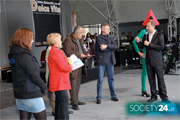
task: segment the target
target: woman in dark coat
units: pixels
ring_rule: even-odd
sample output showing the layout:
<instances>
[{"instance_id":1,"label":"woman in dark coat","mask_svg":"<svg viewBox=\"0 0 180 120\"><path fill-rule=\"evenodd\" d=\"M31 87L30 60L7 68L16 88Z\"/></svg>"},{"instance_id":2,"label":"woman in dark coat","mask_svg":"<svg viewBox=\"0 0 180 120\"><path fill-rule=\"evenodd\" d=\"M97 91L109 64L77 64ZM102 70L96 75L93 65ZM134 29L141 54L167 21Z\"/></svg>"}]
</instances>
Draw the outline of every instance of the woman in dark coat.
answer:
<instances>
[{"instance_id":1,"label":"woman in dark coat","mask_svg":"<svg viewBox=\"0 0 180 120\"><path fill-rule=\"evenodd\" d=\"M20 111L20 119L23 120L28 120L31 118L31 114L33 114L36 120L37 119L46 120L46 110L44 102L42 98L42 94L46 93L45 92L46 87L44 82L40 77L39 73L40 73L39 69L39 65L35 57L32 56L31 51L31 47L34 40L33 39L33 32L27 28L20 28L15 31L15 32L9 44L10 52L8 56L10 65L11 65L12 73L13 87L15 99L16 101L17 107Z\"/></svg>"}]
</instances>

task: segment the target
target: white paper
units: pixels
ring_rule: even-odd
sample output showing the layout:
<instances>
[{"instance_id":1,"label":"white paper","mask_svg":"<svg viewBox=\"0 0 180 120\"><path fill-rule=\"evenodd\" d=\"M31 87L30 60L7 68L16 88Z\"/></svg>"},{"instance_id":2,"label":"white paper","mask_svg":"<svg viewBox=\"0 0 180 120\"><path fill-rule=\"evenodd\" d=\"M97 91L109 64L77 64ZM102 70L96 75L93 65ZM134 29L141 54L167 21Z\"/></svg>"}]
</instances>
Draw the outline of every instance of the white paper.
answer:
<instances>
[{"instance_id":1,"label":"white paper","mask_svg":"<svg viewBox=\"0 0 180 120\"><path fill-rule=\"evenodd\" d=\"M72 66L72 70L75 70L83 66L84 66L83 62L79 59L73 63Z\"/></svg>"},{"instance_id":2,"label":"white paper","mask_svg":"<svg viewBox=\"0 0 180 120\"><path fill-rule=\"evenodd\" d=\"M73 53L70 57L70 59L72 60L72 64L73 63L78 60L77 56L74 54Z\"/></svg>"},{"instance_id":3,"label":"white paper","mask_svg":"<svg viewBox=\"0 0 180 120\"><path fill-rule=\"evenodd\" d=\"M72 70L75 70L83 66L84 66L83 62L79 59L78 58L75 54L72 54L70 57L70 58L72 62Z\"/></svg>"}]
</instances>

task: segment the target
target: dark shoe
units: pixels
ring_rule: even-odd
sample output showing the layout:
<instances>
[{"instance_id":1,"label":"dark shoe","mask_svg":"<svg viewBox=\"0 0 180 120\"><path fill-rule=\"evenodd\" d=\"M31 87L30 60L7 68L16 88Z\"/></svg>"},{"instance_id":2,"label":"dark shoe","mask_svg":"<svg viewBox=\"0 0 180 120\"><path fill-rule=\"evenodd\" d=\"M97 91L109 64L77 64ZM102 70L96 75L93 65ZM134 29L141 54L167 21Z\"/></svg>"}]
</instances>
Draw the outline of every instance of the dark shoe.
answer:
<instances>
[{"instance_id":1,"label":"dark shoe","mask_svg":"<svg viewBox=\"0 0 180 120\"><path fill-rule=\"evenodd\" d=\"M72 109L76 110L80 110L79 109L78 105L72 105Z\"/></svg>"},{"instance_id":2,"label":"dark shoe","mask_svg":"<svg viewBox=\"0 0 180 120\"><path fill-rule=\"evenodd\" d=\"M145 91L142 91L142 96L149 97L151 96Z\"/></svg>"},{"instance_id":3,"label":"dark shoe","mask_svg":"<svg viewBox=\"0 0 180 120\"><path fill-rule=\"evenodd\" d=\"M112 98L111 100L115 101L119 101L120 100L116 97Z\"/></svg>"},{"instance_id":4,"label":"dark shoe","mask_svg":"<svg viewBox=\"0 0 180 120\"><path fill-rule=\"evenodd\" d=\"M99 104L101 104L101 100L99 99L97 99L96 103Z\"/></svg>"},{"instance_id":5,"label":"dark shoe","mask_svg":"<svg viewBox=\"0 0 180 120\"><path fill-rule=\"evenodd\" d=\"M73 111L69 111L69 114L73 114L74 112Z\"/></svg>"},{"instance_id":6,"label":"dark shoe","mask_svg":"<svg viewBox=\"0 0 180 120\"><path fill-rule=\"evenodd\" d=\"M78 105L85 105L87 103L79 101L78 100Z\"/></svg>"},{"instance_id":7,"label":"dark shoe","mask_svg":"<svg viewBox=\"0 0 180 120\"><path fill-rule=\"evenodd\" d=\"M156 98L152 98L147 101L149 102L153 102L159 100Z\"/></svg>"},{"instance_id":8,"label":"dark shoe","mask_svg":"<svg viewBox=\"0 0 180 120\"><path fill-rule=\"evenodd\" d=\"M52 115L55 116L55 114L52 110Z\"/></svg>"}]
</instances>

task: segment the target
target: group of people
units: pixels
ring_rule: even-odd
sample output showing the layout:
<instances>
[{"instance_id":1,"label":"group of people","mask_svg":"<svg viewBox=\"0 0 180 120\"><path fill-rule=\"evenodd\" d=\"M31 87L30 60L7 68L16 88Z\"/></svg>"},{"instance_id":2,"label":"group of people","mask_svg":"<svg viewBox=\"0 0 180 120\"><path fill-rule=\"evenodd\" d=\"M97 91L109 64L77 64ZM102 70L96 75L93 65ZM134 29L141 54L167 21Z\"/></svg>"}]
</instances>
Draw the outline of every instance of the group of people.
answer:
<instances>
[{"instance_id":1,"label":"group of people","mask_svg":"<svg viewBox=\"0 0 180 120\"><path fill-rule=\"evenodd\" d=\"M82 74L87 74L86 65L81 68L72 71L72 65L69 57L74 54L83 61L92 57L83 47L83 41L82 37L83 33L83 28L80 26L76 26L73 33L66 37L63 43L63 50L61 49L62 47L61 35L58 33L50 33L47 37L47 41L49 45L46 51L46 57L45 55L46 63L46 78L48 85L48 97L53 108L52 112L57 120L61 119L68 120L69 116L68 104L70 99L73 110L79 110L79 105L85 105L86 103L79 100L78 96L81 82ZM36 119L46 119L46 110L44 102L42 98L42 94L45 94L46 86L44 82L39 75L39 65L35 57L32 56L31 52L33 40L33 33L30 29L26 28L20 28L16 30L9 44L10 52L8 56L10 65L12 69L13 83L13 88L17 106L20 112L20 119L30 119L32 113ZM102 25L102 34L97 37L96 46L96 53L98 64L98 73L99 75L97 85L97 99L96 103L99 104L101 103L102 95L102 83L104 75L104 71L107 70L108 76L108 80L111 96L112 101L118 101L118 98L116 96L114 86L114 70L115 58L114 51L117 47L117 44L109 34L109 25L106 23ZM68 97L68 90L70 91L70 95Z\"/></svg>"},{"instance_id":2,"label":"group of people","mask_svg":"<svg viewBox=\"0 0 180 120\"><path fill-rule=\"evenodd\" d=\"M120 40L126 40L130 42L134 41L133 40L132 33L130 32L128 32L127 36L124 31L123 33L122 31L120 38Z\"/></svg>"},{"instance_id":3,"label":"group of people","mask_svg":"<svg viewBox=\"0 0 180 120\"><path fill-rule=\"evenodd\" d=\"M89 55L95 55L95 51L94 48L95 50L95 46L97 35L97 33L96 33L93 35L92 36L90 32L89 31L86 35L86 38L83 34L84 44L84 46L86 50L87 51L91 54Z\"/></svg>"},{"instance_id":4,"label":"group of people","mask_svg":"<svg viewBox=\"0 0 180 120\"><path fill-rule=\"evenodd\" d=\"M126 32L122 32L121 34L120 41L119 40L120 46L119 45L120 49L126 49L131 51L132 55L130 57L130 61L129 59L128 63L133 63L133 58L139 57L138 56L138 55L135 50L133 43L134 37L133 37L131 32L128 32L127 36L125 33ZM125 43L127 44L122 44Z\"/></svg>"},{"instance_id":5,"label":"group of people","mask_svg":"<svg viewBox=\"0 0 180 120\"><path fill-rule=\"evenodd\" d=\"M47 35L47 39L49 46L46 51L46 78L48 82L48 97L52 106L55 106L53 112L56 120L69 120L69 115L68 104L70 99L73 110L79 110L79 105L85 105L86 103L79 100L79 93L82 75L83 74L87 75L86 64L81 68L72 71L72 66L71 61L69 57L74 54L83 61L92 57L84 48L82 38L83 32L83 28L80 26L76 26L73 33L67 36L63 43L63 51L62 46L61 35L58 33L51 33ZM39 73L39 65L35 57L32 56L31 52L33 40L33 32L27 28L19 28L14 34L9 44L10 52L8 56L12 71L13 85L14 94L17 106L20 112L20 120L30 119L32 113L36 119L46 120L46 108L41 95L45 93L46 87L44 81L40 78ZM146 22L146 29L148 33L143 35L139 35L135 38L135 42L138 47L144 47L146 50L146 54L137 51L141 57L145 58L146 66L144 66L142 74L146 74L144 69L147 69L148 81L149 79L151 94L151 99L148 100L148 102L152 102L157 100L158 93L163 101L168 101L168 99L165 82L164 83L163 70L162 51L164 46L164 42L163 35L155 30L156 22L155 24L154 19L151 19ZM115 92L114 81L114 66L116 62L114 51L117 49L117 45L113 37L109 35L110 28L108 23L103 23L101 26L102 33L98 36L96 40L95 51L97 62L98 69L97 92L96 103L101 105L102 99L102 86L105 69L107 73L108 81L111 99L113 101L119 101L119 100ZM145 86L146 81L143 81L145 77L142 77L142 93L148 97ZM158 81L158 87L159 91L157 93L155 75L157 75ZM68 97L68 90L70 91L70 95ZM138 40L143 37L142 41Z\"/></svg>"}]
</instances>

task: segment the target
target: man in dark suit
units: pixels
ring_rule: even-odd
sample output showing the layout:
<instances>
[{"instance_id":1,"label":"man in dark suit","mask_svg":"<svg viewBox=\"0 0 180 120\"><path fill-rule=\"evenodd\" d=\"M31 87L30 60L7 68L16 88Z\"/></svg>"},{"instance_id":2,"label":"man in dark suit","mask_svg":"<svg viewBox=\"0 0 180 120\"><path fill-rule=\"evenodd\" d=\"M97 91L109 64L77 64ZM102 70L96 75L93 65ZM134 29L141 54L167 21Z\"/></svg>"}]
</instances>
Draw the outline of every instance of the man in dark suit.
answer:
<instances>
[{"instance_id":1,"label":"man in dark suit","mask_svg":"<svg viewBox=\"0 0 180 120\"><path fill-rule=\"evenodd\" d=\"M152 102L157 100L156 80L155 75L155 74L157 75L158 83L159 94L163 102L164 101L169 101L168 98L167 94L166 87L163 74L163 64L162 51L164 48L164 39L163 34L160 33L155 30L155 22L152 20L150 20L147 24L146 28L149 33L144 37L144 39L142 43L143 44L146 46L146 61L148 77L150 86L151 94L151 99L148 100L148 102Z\"/></svg>"}]
</instances>

